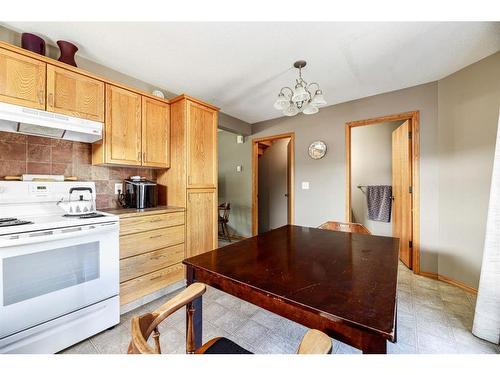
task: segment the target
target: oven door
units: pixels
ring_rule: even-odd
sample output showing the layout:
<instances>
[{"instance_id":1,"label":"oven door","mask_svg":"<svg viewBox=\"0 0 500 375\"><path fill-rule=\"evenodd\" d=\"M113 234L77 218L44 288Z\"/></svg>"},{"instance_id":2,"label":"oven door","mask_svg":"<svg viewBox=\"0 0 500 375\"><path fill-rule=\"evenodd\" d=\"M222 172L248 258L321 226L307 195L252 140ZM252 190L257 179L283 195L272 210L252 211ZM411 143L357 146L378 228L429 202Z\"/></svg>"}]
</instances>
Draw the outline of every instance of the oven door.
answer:
<instances>
[{"instance_id":1,"label":"oven door","mask_svg":"<svg viewBox=\"0 0 500 375\"><path fill-rule=\"evenodd\" d=\"M119 294L119 226L118 222L104 223L27 233L0 238L0 338L10 335L93 304Z\"/></svg>"}]
</instances>

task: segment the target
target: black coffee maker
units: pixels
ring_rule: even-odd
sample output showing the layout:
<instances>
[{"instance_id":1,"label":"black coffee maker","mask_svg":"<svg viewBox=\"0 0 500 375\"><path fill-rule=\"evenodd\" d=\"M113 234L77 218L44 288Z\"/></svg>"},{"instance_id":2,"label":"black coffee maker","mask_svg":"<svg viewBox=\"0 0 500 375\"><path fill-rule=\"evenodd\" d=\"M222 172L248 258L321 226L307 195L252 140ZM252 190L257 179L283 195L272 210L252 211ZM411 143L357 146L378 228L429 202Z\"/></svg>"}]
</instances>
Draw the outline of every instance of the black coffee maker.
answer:
<instances>
[{"instance_id":1,"label":"black coffee maker","mask_svg":"<svg viewBox=\"0 0 500 375\"><path fill-rule=\"evenodd\" d=\"M118 199L121 206L125 208L134 208L141 209L155 207L157 206L158 198L157 184L154 182L141 177L131 177L123 181L123 193L120 194Z\"/></svg>"}]
</instances>

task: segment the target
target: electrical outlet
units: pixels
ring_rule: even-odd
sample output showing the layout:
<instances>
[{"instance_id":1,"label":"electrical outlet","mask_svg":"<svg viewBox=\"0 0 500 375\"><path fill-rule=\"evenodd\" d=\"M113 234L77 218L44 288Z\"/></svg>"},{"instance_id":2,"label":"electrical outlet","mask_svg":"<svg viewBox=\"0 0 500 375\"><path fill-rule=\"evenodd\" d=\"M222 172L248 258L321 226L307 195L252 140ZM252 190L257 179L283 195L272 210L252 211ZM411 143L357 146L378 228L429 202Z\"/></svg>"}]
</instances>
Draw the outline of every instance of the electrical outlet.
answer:
<instances>
[{"instance_id":1,"label":"electrical outlet","mask_svg":"<svg viewBox=\"0 0 500 375\"><path fill-rule=\"evenodd\" d=\"M122 183L115 183L114 188L115 195L117 195L122 191L123 187L122 188Z\"/></svg>"}]
</instances>

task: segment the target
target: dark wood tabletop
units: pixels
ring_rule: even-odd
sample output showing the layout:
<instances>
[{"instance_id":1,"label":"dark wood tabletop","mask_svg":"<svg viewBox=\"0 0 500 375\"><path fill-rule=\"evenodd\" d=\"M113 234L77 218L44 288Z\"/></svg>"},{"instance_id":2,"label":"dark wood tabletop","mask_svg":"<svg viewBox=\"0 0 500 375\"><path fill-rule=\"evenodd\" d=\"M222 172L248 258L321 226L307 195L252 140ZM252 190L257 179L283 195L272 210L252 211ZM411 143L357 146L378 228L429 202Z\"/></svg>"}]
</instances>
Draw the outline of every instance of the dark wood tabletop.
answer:
<instances>
[{"instance_id":1,"label":"dark wood tabletop","mask_svg":"<svg viewBox=\"0 0 500 375\"><path fill-rule=\"evenodd\" d=\"M386 340L396 341L396 298L399 240L395 238L333 231L288 225L260 235L184 260L187 269L188 283L200 281L309 327L319 329L333 337L360 349L365 353L386 353ZM201 331L201 300L196 305L198 316L197 322Z\"/></svg>"}]
</instances>

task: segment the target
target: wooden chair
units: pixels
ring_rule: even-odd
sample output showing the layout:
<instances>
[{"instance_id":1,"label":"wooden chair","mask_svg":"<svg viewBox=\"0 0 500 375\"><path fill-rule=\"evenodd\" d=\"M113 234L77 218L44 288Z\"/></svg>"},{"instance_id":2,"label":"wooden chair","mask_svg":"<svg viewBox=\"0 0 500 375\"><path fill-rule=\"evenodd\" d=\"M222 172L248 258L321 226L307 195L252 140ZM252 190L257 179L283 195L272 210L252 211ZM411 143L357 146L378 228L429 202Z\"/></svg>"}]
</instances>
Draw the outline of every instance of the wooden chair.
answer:
<instances>
[{"instance_id":1,"label":"wooden chair","mask_svg":"<svg viewBox=\"0 0 500 375\"><path fill-rule=\"evenodd\" d=\"M335 231L348 232L352 233L371 234L371 233L366 227L361 224L357 223L348 223L329 221L322 224L317 228Z\"/></svg>"},{"instance_id":2,"label":"wooden chair","mask_svg":"<svg viewBox=\"0 0 500 375\"><path fill-rule=\"evenodd\" d=\"M225 202L218 206L219 215L218 220L218 222L221 227L221 231L222 237L225 237L228 242L231 242L230 236L229 234L228 225L230 209L230 203Z\"/></svg>"},{"instance_id":3,"label":"wooden chair","mask_svg":"<svg viewBox=\"0 0 500 375\"><path fill-rule=\"evenodd\" d=\"M160 333L158 329L158 325L171 314L183 307L186 306L188 313L186 343L186 353L193 354L253 354L225 337L212 338L198 349L194 351L194 340L193 321L192 321L194 310L192 302L204 293L206 289L205 285L201 283L194 283L153 312L144 314L140 316L133 317L131 323L131 334L132 338L128 348L128 354L161 354L160 341ZM331 353L332 347L332 341L327 335L317 330L309 330L304 336L299 346L297 354L326 354ZM149 345L148 340L152 333L155 348L153 348Z\"/></svg>"}]
</instances>

